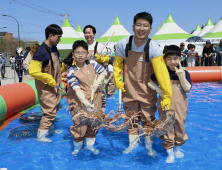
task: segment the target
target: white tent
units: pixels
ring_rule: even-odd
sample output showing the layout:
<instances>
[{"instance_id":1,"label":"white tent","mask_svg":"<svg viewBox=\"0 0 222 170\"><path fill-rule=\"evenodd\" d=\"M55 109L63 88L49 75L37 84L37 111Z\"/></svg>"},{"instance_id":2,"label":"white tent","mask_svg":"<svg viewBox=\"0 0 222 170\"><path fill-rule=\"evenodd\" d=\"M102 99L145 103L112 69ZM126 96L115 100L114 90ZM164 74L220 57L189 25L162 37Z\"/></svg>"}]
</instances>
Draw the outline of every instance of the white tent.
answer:
<instances>
[{"instance_id":1,"label":"white tent","mask_svg":"<svg viewBox=\"0 0 222 170\"><path fill-rule=\"evenodd\" d=\"M196 36L199 32L200 34L201 29L202 30L199 24L198 24L195 30L192 34L192 35Z\"/></svg>"},{"instance_id":2,"label":"white tent","mask_svg":"<svg viewBox=\"0 0 222 170\"><path fill-rule=\"evenodd\" d=\"M62 58L67 57L67 56L71 50L72 48L73 43L77 40L83 40L83 38L75 31L70 23L66 17L64 24L63 23L62 28L63 32L61 40L57 46L58 49Z\"/></svg>"},{"instance_id":3,"label":"white tent","mask_svg":"<svg viewBox=\"0 0 222 170\"><path fill-rule=\"evenodd\" d=\"M161 45L161 47L165 45L174 44L178 45L182 42L183 42L187 39L193 36L185 31L176 24L171 14L169 14L167 19L165 23L160 29L157 33L155 33L153 37L150 37L154 40L158 42L157 43Z\"/></svg>"},{"instance_id":4,"label":"white tent","mask_svg":"<svg viewBox=\"0 0 222 170\"><path fill-rule=\"evenodd\" d=\"M214 25L211 19L209 18L205 26L202 30L203 31L201 31L196 35L198 36L202 36L210 31L214 26Z\"/></svg>"},{"instance_id":5,"label":"white tent","mask_svg":"<svg viewBox=\"0 0 222 170\"><path fill-rule=\"evenodd\" d=\"M208 38L212 43L216 42L214 43L219 43L220 39L222 39L222 16L219 21L217 23L208 33L203 36L202 37L207 40Z\"/></svg>"},{"instance_id":6,"label":"white tent","mask_svg":"<svg viewBox=\"0 0 222 170\"><path fill-rule=\"evenodd\" d=\"M109 42L109 44L115 44L122 39L126 37L131 35L123 26L120 21L118 17L117 15L112 25L101 37L96 40L97 41L101 43L105 43L109 38L112 33L115 32L115 33L112 37Z\"/></svg>"},{"instance_id":7,"label":"white tent","mask_svg":"<svg viewBox=\"0 0 222 170\"><path fill-rule=\"evenodd\" d=\"M83 38L85 38L84 35L83 31L79 24L78 25L76 29L76 32Z\"/></svg>"}]
</instances>

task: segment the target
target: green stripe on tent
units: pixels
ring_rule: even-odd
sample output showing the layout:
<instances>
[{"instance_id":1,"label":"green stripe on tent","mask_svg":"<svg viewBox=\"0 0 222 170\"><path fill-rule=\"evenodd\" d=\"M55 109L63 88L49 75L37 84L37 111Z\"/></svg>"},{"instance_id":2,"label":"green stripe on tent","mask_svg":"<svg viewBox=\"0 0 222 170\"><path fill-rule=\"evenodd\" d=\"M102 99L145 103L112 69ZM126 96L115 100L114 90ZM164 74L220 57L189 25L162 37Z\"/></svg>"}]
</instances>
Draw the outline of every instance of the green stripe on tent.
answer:
<instances>
[{"instance_id":1,"label":"green stripe on tent","mask_svg":"<svg viewBox=\"0 0 222 170\"><path fill-rule=\"evenodd\" d=\"M4 120L6 116L7 111L7 107L5 102L2 96L0 94L0 109L1 107L0 112L0 122L4 121Z\"/></svg>"},{"instance_id":2,"label":"green stripe on tent","mask_svg":"<svg viewBox=\"0 0 222 170\"><path fill-rule=\"evenodd\" d=\"M162 40L177 39L187 39L191 37L192 37L194 36L186 33L176 33L174 34L166 34L156 35L152 37L151 38L151 39L156 40Z\"/></svg>"},{"instance_id":3,"label":"green stripe on tent","mask_svg":"<svg viewBox=\"0 0 222 170\"><path fill-rule=\"evenodd\" d=\"M35 104L40 102L39 101L37 90L35 84L35 80L30 80L32 81L27 81L23 82L31 86L35 93L35 95L36 99Z\"/></svg>"},{"instance_id":4,"label":"green stripe on tent","mask_svg":"<svg viewBox=\"0 0 222 170\"><path fill-rule=\"evenodd\" d=\"M195 30L196 31L201 31L202 30L199 24L198 24Z\"/></svg>"},{"instance_id":5,"label":"green stripe on tent","mask_svg":"<svg viewBox=\"0 0 222 170\"><path fill-rule=\"evenodd\" d=\"M68 19L66 17L64 24L63 23L62 27L72 27Z\"/></svg>"},{"instance_id":6,"label":"green stripe on tent","mask_svg":"<svg viewBox=\"0 0 222 170\"><path fill-rule=\"evenodd\" d=\"M110 40L109 42L117 42L126 37L129 37L127 36L113 36ZM109 38L109 36L105 36L107 37L102 37L96 40L97 41L103 43L101 42L106 42Z\"/></svg>"},{"instance_id":7,"label":"green stripe on tent","mask_svg":"<svg viewBox=\"0 0 222 170\"><path fill-rule=\"evenodd\" d=\"M162 27L165 23L165 21L163 21L161 27L162 29Z\"/></svg>"},{"instance_id":8,"label":"green stripe on tent","mask_svg":"<svg viewBox=\"0 0 222 170\"><path fill-rule=\"evenodd\" d=\"M117 15L112 25L122 25Z\"/></svg>"},{"instance_id":9,"label":"green stripe on tent","mask_svg":"<svg viewBox=\"0 0 222 170\"><path fill-rule=\"evenodd\" d=\"M82 38L61 38L61 42L60 40L59 44L73 44L75 41L80 40L86 40Z\"/></svg>"},{"instance_id":10,"label":"green stripe on tent","mask_svg":"<svg viewBox=\"0 0 222 170\"><path fill-rule=\"evenodd\" d=\"M76 32L83 32L82 28L81 28L79 24L76 29Z\"/></svg>"},{"instance_id":11,"label":"green stripe on tent","mask_svg":"<svg viewBox=\"0 0 222 170\"><path fill-rule=\"evenodd\" d=\"M209 18L205 26L214 26L214 25L211 19Z\"/></svg>"},{"instance_id":12,"label":"green stripe on tent","mask_svg":"<svg viewBox=\"0 0 222 170\"><path fill-rule=\"evenodd\" d=\"M221 32L209 33L206 34L201 37L205 38L211 38L222 37L222 30Z\"/></svg>"},{"instance_id":13,"label":"green stripe on tent","mask_svg":"<svg viewBox=\"0 0 222 170\"><path fill-rule=\"evenodd\" d=\"M166 22L167 23L175 23L174 19L173 19L171 14L169 14L167 19Z\"/></svg>"}]
</instances>

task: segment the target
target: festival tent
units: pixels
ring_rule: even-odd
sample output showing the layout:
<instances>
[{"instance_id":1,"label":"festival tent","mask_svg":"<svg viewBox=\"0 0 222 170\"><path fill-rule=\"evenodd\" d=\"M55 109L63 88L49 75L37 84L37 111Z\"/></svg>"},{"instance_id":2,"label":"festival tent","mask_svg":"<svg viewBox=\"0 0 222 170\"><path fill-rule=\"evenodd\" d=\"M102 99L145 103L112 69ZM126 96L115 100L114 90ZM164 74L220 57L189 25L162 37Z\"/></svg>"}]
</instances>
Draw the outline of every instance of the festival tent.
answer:
<instances>
[{"instance_id":1,"label":"festival tent","mask_svg":"<svg viewBox=\"0 0 222 170\"><path fill-rule=\"evenodd\" d=\"M208 39L212 42L214 42L219 43L219 42L222 37L222 16L219 21L217 23L209 32L202 36L202 38L207 39Z\"/></svg>"},{"instance_id":2,"label":"festival tent","mask_svg":"<svg viewBox=\"0 0 222 170\"><path fill-rule=\"evenodd\" d=\"M159 26L157 31L155 32L158 32L160 30L161 26Z\"/></svg>"},{"instance_id":3,"label":"festival tent","mask_svg":"<svg viewBox=\"0 0 222 170\"><path fill-rule=\"evenodd\" d=\"M161 27L159 28L163 28L162 27L165 23L165 21L163 21Z\"/></svg>"},{"instance_id":4,"label":"festival tent","mask_svg":"<svg viewBox=\"0 0 222 170\"><path fill-rule=\"evenodd\" d=\"M200 34L201 29L202 30L199 24L198 24L196 28L192 34L192 35L196 36L199 32Z\"/></svg>"},{"instance_id":5,"label":"festival tent","mask_svg":"<svg viewBox=\"0 0 222 170\"><path fill-rule=\"evenodd\" d=\"M62 36L61 40L57 46L58 49L60 53L61 58L64 58L68 56L68 55L71 51L73 43L77 40L84 40L74 29L70 23L67 18L66 18L62 26L63 33Z\"/></svg>"},{"instance_id":6,"label":"festival tent","mask_svg":"<svg viewBox=\"0 0 222 170\"><path fill-rule=\"evenodd\" d=\"M205 26L197 35L198 36L202 36L210 31L214 26L214 25L211 19L209 18Z\"/></svg>"},{"instance_id":7,"label":"festival tent","mask_svg":"<svg viewBox=\"0 0 222 170\"><path fill-rule=\"evenodd\" d=\"M112 46L122 39L131 35L123 26L120 21L118 17L117 15L112 25L101 37L96 40L97 41L101 43L105 43L109 38L112 33L115 32L115 33L112 37L109 42L109 44L112 44Z\"/></svg>"},{"instance_id":8,"label":"festival tent","mask_svg":"<svg viewBox=\"0 0 222 170\"><path fill-rule=\"evenodd\" d=\"M172 16L173 15L169 14L167 19L165 23L157 33L155 33L153 37L151 37L152 39L157 41L158 43L167 44L172 44L172 42L176 43L178 46L178 41L179 43L184 41L190 37L194 36L188 33L178 26L172 17Z\"/></svg>"},{"instance_id":9,"label":"festival tent","mask_svg":"<svg viewBox=\"0 0 222 170\"><path fill-rule=\"evenodd\" d=\"M84 37L83 31L79 24L78 25L76 29L76 31L83 39Z\"/></svg>"}]
</instances>

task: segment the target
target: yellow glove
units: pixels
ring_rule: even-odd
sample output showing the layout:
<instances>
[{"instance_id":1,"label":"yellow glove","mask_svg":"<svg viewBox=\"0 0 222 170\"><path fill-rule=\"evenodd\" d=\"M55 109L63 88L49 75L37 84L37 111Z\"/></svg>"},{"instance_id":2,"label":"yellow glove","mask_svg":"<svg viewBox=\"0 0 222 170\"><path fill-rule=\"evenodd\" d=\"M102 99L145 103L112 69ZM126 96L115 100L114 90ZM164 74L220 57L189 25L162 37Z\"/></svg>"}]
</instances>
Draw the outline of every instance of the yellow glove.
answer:
<instances>
[{"instance_id":1,"label":"yellow glove","mask_svg":"<svg viewBox=\"0 0 222 170\"><path fill-rule=\"evenodd\" d=\"M64 66L64 62L63 64L62 62L61 73L66 72L67 72L67 70Z\"/></svg>"},{"instance_id":2,"label":"yellow glove","mask_svg":"<svg viewBox=\"0 0 222 170\"><path fill-rule=\"evenodd\" d=\"M96 62L101 63L101 56L97 54L95 54L95 58L96 56L95 60Z\"/></svg>"},{"instance_id":3,"label":"yellow glove","mask_svg":"<svg viewBox=\"0 0 222 170\"><path fill-rule=\"evenodd\" d=\"M152 59L151 60L155 75L160 86L160 87L164 94L163 99L161 102L161 107L163 111L165 107L166 106L169 111L171 103L172 97L172 92L170 80L169 73L166 66L163 56L159 56Z\"/></svg>"},{"instance_id":4,"label":"yellow glove","mask_svg":"<svg viewBox=\"0 0 222 170\"><path fill-rule=\"evenodd\" d=\"M191 88L191 84L187 81L186 77L185 72L182 68L180 61L179 64L179 69L176 67L175 66L176 73L180 81L182 88L183 86L184 91L189 91Z\"/></svg>"},{"instance_id":5,"label":"yellow glove","mask_svg":"<svg viewBox=\"0 0 222 170\"><path fill-rule=\"evenodd\" d=\"M114 79L115 85L118 90L120 89L123 91L121 92L126 92L126 90L124 88L124 82L121 82L122 77L121 75L121 71L122 71L124 67L123 62L123 58L118 56L116 56L114 61L113 66Z\"/></svg>"},{"instance_id":6,"label":"yellow glove","mask_svg":"<svg viewBox=\"0 0 222 170\"><path fill-rule=\"evenodd\" d=\"M95 54L96 59L94 60L100 63L108 63L109 61L109 55L102 54L101 56L97 54Z\"/></svg>"},{"instance_id":7,"label":"yellow glove","mask_svg":"<svg viewBox=\"0 0 222 170\"><path fill-rule=\"evenodd\" d=\"M56 87L56 82L53 78L52 75L46 74L48 73L43 73L41 72L42 66L42 61L32 60L31 60L29 68L29 74L34 78L48 84L48 85L52 87Z\"/></svg>"}]
</instances>

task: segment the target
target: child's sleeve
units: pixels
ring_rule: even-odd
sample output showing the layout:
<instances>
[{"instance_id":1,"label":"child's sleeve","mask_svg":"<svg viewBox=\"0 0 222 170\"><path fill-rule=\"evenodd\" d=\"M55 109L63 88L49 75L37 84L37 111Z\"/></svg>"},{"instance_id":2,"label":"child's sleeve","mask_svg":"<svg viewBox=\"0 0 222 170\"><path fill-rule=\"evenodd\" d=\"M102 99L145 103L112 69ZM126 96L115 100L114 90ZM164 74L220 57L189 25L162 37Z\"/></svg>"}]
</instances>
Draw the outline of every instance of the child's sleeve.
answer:
<instances>
[{"instance_id":1,"label":"child's sleeve","mask_svg":"<svg viewBox=\"0 0 222 170\"><path fill-rule=\"evenodd\" d=\"M94 60L90 60L90 62L93 66L95 71L95 73L99 74L103 74L107 75L107 72L103 66L98 63Z\"/></svg>"},{"instance_id":2,"label":"child's sleeve","mask_svg":"<svg viewBox=\"0 0 222 170\"><path fill-rule=\"evenodd\" d=\"M191 84L192 87L192 85L190 75L188 71L186 69L185 71L187 81Z\"/></svg>"},{"instance_id":3,"label":"child's sleeve","mask_svg":"<svg viewBox=\"0 0 222 170\"><path fill-rule=\"evenodd\" d=\"M78 80L74 75L74 69L71 67L70 67L67 74L67 81L69 85L70 86L74 89L80 88L80 84Z\"/></svg>"}]
</instances>

